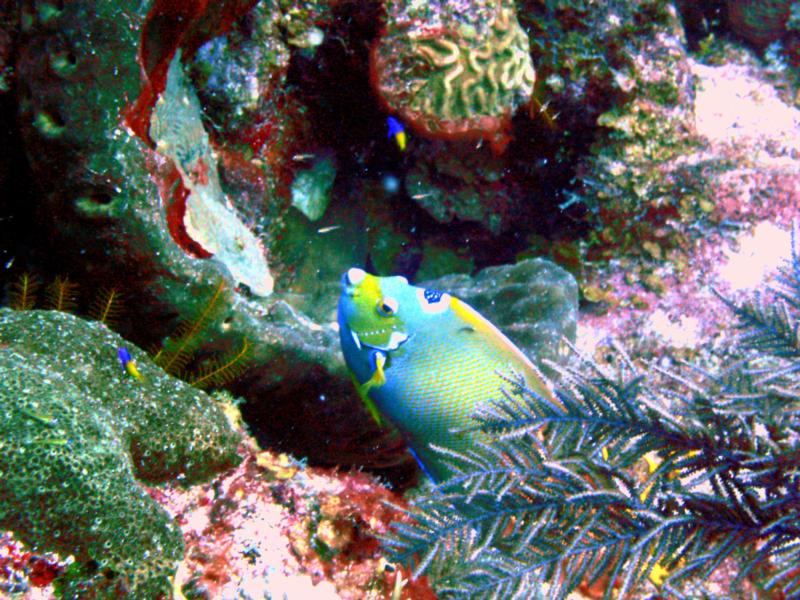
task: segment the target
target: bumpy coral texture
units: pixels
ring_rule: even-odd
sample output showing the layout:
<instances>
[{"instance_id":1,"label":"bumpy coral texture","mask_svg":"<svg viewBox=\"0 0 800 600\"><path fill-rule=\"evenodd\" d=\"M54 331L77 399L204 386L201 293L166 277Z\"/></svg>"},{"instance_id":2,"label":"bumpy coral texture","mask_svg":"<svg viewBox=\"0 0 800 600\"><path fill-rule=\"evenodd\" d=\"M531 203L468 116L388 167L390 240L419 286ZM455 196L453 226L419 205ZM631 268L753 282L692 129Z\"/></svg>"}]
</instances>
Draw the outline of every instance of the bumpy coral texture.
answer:
<instances>
[{"instance_id":1,"label":"bumpy coral texture","mask_svg":"<svg viewBox=\"0 0 800 600\"><path fill-rule=\"evenodd\" d=\"M0 312L0 528L13 530L26 544L65 555L74 554L80 564L96 564L104 574L101 595L115 596L126 591L133 598L153 598L169 594L171 577L183 553L183 540L179 529L139 482L156 483L171 480L194 483L237 463L238 434L233 431L223 413L209 396L164 374L138 349L128 346L144 378L137 380L123 372L116 356L117 348L126 343L103 325L55 311L14 312L3 308ZM76 593L85 583L70 581L64 595Z\"/></svg>"},{"instance_id":2,"label":"bumpy coral texture","mask_svg":"<svg viewBox=\"0 0 800 600\"><path fill-rule=\"evenodd\" d=\"M416 20L408 24L393 23L373 50L372 62L373 82L389 110L396 112L420 134L435 138L475 140L482 139L490 142L495 150L502 151L509 140L510 119L513 111L531 95L535 78L534 68L528 52L528 37L519 24L513 9L498 2L490 22L484 26L461 22L453 15L442 14L430 23L421 24Z\"/></svg>"}]
</instances>

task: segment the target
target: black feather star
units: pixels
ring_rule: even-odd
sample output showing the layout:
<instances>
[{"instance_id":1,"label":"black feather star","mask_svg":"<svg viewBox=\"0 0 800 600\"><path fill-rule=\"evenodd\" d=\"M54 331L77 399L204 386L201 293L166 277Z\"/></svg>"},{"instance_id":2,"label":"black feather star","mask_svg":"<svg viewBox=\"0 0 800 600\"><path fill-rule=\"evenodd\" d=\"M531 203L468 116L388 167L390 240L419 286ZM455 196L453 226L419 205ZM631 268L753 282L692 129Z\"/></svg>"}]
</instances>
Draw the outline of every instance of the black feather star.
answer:
<instances>
[{"instance_id":1,"label":"black feather star","mask_svg":"<svg viewBox=\"0 0 800 600\"><path fill-rule=\"evenodd\" d=\"M650 584L677 598L714 597L702 584L723 562L737 564L733 591L745 583L769 597L800 598L800 253L795 236L792 255L774 285L754 301L740 304L726 300L739 321L738 349L744 358L713 374L696 368L685 374L665 373L667 383L656 386L619 350L612 370L583 357L578 367L555 367L560 381L555 387L560 407L539 397L520 380L508 378L505 395L477 412L475 425L490 439L463 453L439 449L451 461L453 476L411 502L411 523L397 523L383 544L391 559L413 566L415 576L426 572L440 597L483 598L541 597L564 598L581 584L605 583L605 598L629 598Z\"/></svg>"}]
</instances>

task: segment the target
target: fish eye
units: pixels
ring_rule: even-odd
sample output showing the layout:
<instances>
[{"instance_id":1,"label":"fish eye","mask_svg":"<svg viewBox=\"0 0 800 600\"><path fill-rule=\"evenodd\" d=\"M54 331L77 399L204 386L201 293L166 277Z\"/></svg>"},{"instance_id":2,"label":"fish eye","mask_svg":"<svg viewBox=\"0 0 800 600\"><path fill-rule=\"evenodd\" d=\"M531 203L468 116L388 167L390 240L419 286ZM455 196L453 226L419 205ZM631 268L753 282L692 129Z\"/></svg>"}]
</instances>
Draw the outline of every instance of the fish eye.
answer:
<instances>
[{"instance_id":1,"label":"fish eye","mask_svg":"<svg viewBox=\"0 0 800 600\"><path fill-rule=\"evenodd\" d=\"M377 307L378 313L384 316L390 316L396 313L398 308L398 303L396 299L390 297L386 297L379 301Z\"/></svg>"}]
</instances>

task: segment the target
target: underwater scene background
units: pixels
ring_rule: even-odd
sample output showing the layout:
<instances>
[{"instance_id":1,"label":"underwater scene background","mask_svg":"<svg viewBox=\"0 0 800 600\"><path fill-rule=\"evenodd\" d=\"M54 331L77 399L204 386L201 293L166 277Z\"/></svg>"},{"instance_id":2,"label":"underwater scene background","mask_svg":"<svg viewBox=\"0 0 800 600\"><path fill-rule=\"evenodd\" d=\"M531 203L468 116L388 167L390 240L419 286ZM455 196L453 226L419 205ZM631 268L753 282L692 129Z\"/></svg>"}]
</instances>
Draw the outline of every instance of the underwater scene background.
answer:
<instances>
[{"instance_id":1,"label":"underwater scene background","mask_svg":"<svg viewBox=\"0 0 800 600\"><path fill-rule=\"evenodd\" d=\"M433 0L0 0L0 598L800 598L800 1L758 0Z\"/></svg>"}]
</instances>

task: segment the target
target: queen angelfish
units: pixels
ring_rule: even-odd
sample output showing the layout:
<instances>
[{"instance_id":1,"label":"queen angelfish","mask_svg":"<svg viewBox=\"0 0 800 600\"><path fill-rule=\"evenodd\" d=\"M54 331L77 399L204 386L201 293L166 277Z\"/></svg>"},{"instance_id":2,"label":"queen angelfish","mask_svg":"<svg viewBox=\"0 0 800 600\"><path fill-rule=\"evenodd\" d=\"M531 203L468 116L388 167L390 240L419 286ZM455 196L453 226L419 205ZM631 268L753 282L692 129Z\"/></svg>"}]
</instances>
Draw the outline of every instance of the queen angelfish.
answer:
<instances>
[{"instance_id":1,"label":"queen angelfish","mask_svg":"<svg viewBox=\"0 0 800 600\"><path fill-rule=\"evenodd\" d=\"M504 381L498 374L521 374L531 389L549 399L551 394L528 358L499 330L469 305L446 293L413 286L402 276L376 277L358 268L350 268L343 276L338 315L342 351L359 393L371 414L381 424L385 419L401 432L422 469L436 483L451 475L445 458L431 448L430 444L462 452L469 449L479 434L474 432L454 431L475 426L473 415L480 404L500 398Z\"/></svg>"}]
</instances>

